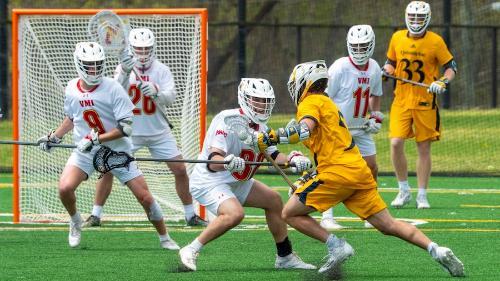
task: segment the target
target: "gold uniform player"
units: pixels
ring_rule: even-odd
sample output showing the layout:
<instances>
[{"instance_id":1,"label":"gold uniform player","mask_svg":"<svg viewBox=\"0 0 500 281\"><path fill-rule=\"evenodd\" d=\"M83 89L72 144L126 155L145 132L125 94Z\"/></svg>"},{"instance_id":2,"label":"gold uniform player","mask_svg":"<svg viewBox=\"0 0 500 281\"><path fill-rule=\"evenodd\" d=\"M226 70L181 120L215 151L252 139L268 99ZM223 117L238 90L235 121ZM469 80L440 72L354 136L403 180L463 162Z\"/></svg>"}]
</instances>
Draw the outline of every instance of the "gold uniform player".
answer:
<instances>
[{"instance_id":1,"label":"gold uniform player","mask_svg":"<svg viewBox=\"0 0 500 281\"><path fill-rule=\"evenodd\" d=\"M266 149L268 145L297 143L301 141L310 149L316 163L317 176L308 180L296 190L284 207L282 216L288 224L304 234L325 243L328 251L327 262L319 269L320 273L331 274L342 263L354 254L354 250L346 241L331 234L308 214L318 211L323 211L342 202L352 212L361 218L366 220L382 233L398 237L423 249L427 249L431 256L438 262L453 276L464 276L463 264L449 248L440 247L414 226L405 222L396 220L391 216L377 190L377 186L371 172L352 139L341 113L337 107L324 92L327 86L328 78L327 69L324 61L314 61L297 65L290 76L288 90L297 108L297 122L293 120L284 128L273 131L259 133L258 138L259 149Z\"/></svg>"},{"instance_id":2,"label":"gold uniform player","mask_svg":"<svg viewBox=\"0 0 500 281\"><path fill-rule=\"evenodd\" d=\"M437 99L437 95L445 93L448 83L455 77L457 66L443 39L435 33L426 29L431 17L430 5L421 1L413 1L406 7L406 18L407 30L401 30L394 33L391 39L387 53L387 61L383 68L384 71L395 76L430 85L429 89L408 83L397 81L394 93L394 100L391 107L390 118L391 156L400 190L396 198L390 203L394 207L399 208L409 203L411 199L410 189L408 182L407 162L404 152L404 140L415 137L418 152L417 171L418 190L417 201L417 209L423 209L430 208L426 194L428 184L431 171L431 142L439 140L441 133L441 124ZM444 75L438 79L441 65L444 69Z\"/></svg>"}]
</instances>

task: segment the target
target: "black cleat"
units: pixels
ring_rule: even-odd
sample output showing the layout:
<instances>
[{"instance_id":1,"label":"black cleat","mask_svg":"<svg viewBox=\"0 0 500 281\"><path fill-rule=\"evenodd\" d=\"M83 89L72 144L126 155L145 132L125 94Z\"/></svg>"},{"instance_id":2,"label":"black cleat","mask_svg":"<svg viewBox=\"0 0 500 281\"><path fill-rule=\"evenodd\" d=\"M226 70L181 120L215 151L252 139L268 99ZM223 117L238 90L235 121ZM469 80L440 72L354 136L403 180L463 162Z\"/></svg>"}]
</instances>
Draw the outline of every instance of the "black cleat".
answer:
<instances>
[{"instance_id":1,"label":"black cleat","mask_svg":"<svg viewBox=\"0 0 500 281\"><path fill-rule=\"evenodd\" d=\"M204 220L200 217L197 215L195 215L188 220L187 219L186 225L189 226L204 226L204 227L208 225L208 222Z\"/></svg>"},{"instance_id":2,"label":"black cleat","mask_svg":"<svg viewBox=\"0 0 500 281\"><path fill-rule=\"evenodd\" d=\"M101 225L101 219L99 217L92 215L90 217L89 216L85 222L84 221L83 227L100 227Z\"/></svg>"}]
</instances>

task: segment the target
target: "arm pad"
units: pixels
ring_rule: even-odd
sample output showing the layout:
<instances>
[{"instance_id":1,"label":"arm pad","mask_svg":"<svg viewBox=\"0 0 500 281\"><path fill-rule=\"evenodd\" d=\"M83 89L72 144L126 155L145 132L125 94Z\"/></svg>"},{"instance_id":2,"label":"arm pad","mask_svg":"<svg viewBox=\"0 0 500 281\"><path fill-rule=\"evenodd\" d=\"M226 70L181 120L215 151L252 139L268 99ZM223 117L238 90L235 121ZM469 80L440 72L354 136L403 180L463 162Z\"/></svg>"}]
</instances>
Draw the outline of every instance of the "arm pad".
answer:
<instances>
[{"instance_id":1,"label":"arm pad","mask_svg":"<svg viewBox=\"0 0 500 281\"><path fill-rule=\"evenodd\" d=\"M457 72L457 64L454 59L451 59L449 62L443 65L444 70L449 69L447 68L451 68L456 74Z\"/></svg>"},{"instance_id":2,"label":"arm pad","mask_svg":"<svg viewBox=\"0 0 500 281\"><path fill-rule=\"evenodd\" d=\"M121 131L123 135L127 137L131 135L132 133L132 122L133 124L132 118L128 117L130 118L125 118L118 121L118 125L117 128Z\"/></svg>"},{"instance_id":3,"label":"arm pad","mask_svg":"<svg viewBox=\"0 0 500 281\"><path fill-rule=\"evenodd\" d=\"M294 144L304 140L308 139L310 135L310 132L308 127L307 124L303 123L299 123L295 122L291 122L284 128L279 128L277 131L279 142L281 144Z\"/></svg>"}]
</instances>

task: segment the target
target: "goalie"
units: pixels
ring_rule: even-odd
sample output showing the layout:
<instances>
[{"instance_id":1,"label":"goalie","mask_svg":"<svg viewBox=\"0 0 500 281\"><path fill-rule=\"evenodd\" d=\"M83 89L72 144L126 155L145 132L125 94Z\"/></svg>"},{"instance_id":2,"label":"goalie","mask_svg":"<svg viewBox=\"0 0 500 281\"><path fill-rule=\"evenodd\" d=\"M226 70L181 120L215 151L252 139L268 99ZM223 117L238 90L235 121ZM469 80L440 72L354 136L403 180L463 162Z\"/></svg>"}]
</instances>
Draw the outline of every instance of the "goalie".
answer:
<instances>
[{"instance_id":1,"label":"goalie","mask_svg":"<svg viewBox=\"0 0 500 281\"><path fill-rule=\"evenodd\" d=\"M95 42L82 42L77 44L74 54L74 60L79 77L69 81L65 89L64 111L66 116L58 128L37 140L41 149L47 152L51 150L50 144L61 143L63 136L73 129L73 139L78 148L73 150L60 177L58 189L60 199L70 216L69 243L70 247L77 247L81 242L82 219L76 205L76 197L75 192L80 183L86 180L94 172L93 157L100 144L104 143L113 150L131 153L131 143L129 137L132 131L132 111L134 107L128 96L119 83L103 76L105 65L105 56L103 48ZM164 222L162 210L149 191L143 176L135 161L127 168L114 169L111 173L130 189L144 209L150 221L154 226L159 234L161 247L178 250L178 245L169 237Z\"/></svg>"},{"instance_id":2,"label":"goalie","mask_svg":"<svg viewBox=\"0 0 500 281\"><path fill-rule=\"evenodd\" d=\"M271 115L275 100L274 91L267 80L252 78L243 78L238 88L238 101L241 108L222 111L214 117L206 134L202 151L197 159L206 160L225 160L228 164L197 164L190 176L190 190L195 199L205 206L209 211L217 216L197 238L179 251L180 258L184 268L193 272L197 269L196 260L201 249L208 243L219 237L232 228L240 224L244 217L244 206L264 209L267 223L276 244L277 252L275 267L281 268L316 269L313 265L305 263L292 251L292 247L288 237L286 223L281 219L282 202L279 193L271 189L263 183L252 178L258 166L245 165L245 161L262 161L264 157L257 147L242 141L240 136L228 130L225 121L227 116L241 116L252 121L243 125L249 126L257 132L265 132L267 128L266 124ZM311 164L309 159L296 152L291 153L288 158L285 154L279 152L275 146L270 146L266 150L277 163L285 163L289 160L296 168L299 173L309 168Z\"/></svg>"},{"instance_id":3,"label":"goalie","mask_svg":"<svg viewBox=\"0 0 500 281\"><path fill-rule=\"evenodd\" d=\"M173 105L176 97L174 78L169 68L155 57L156 40L152 31L146 28L139 28L130 30L129 39L130 49L133 55L124 54L115 72L115 80L119 82L128 93L135 104L131 138L133 146L132 151L133 153L146 146L154 158L163 159L182 159L182 155L177 146L176 140L170 128L168 122L157 107ZM184 163L172 162L167 162L167 166L173 174L175 179L175 186L177 194L183 204L186 222L188 226L204 226L208 224L195 214L192 197L189 191L189 180ZM92 214L86 221L85 226L100 226L103 207L112 189L113 175L107 172L96 185L96 194ZM136 77L136 72L132 72L133 68L137 68L141 78Z\"/></svg>"}]
</instances>

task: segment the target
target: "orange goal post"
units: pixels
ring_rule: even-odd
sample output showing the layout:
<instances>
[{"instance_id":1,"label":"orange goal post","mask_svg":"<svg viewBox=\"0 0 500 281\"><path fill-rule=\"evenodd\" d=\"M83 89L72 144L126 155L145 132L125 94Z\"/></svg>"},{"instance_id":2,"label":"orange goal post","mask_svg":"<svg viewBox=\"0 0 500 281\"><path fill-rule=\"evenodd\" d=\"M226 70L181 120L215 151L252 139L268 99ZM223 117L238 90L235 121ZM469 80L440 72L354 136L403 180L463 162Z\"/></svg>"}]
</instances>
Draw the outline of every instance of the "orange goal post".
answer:
<instances>
[{"instance_id":1,"label":"orange goal post","mask_svg":"<svg viewBox=\"0 0 500 281\"><path fill-rule=\"evenodd\" d=\"M12 88L13 140L33 141L58 126L63 119L64 88L69 80L77 77L73 54L76 43L91 40L86 29L90 18L101 10L95 9L14 9L12 15ZM167 111L168 118L174 126L173 133L185 159L196 159L201 148L206 126L207 42L207 10L198 8L184 9L113 9L118 15L127 20L131 28L148 27L156 36L156 57L169 67L174 77L177 95L176 101ZM70 153L70 149L53 149L52 153L45 153L35 147L15 145L14 149L13 178L14 185L13 200L14 222L58 222L67 221L69 217L58 197L57 182ZM179 220L184 218L182 204L176 194L174 177L164 163L142 162L138 163L145 176L152 194L162 207L167 220ZM116 181L104 209L104 220L147 220L144 211L127 187ZM78 209L86 216L91 212L97 177L97 172L90 179L82 183L77 190ZM107 55L105 75L112 76L119 58ZM151 157L146 148L136 152L136 157ZM72 143L72 137L71 132L64 137L63 143ZM187 164L189 174L194 164ZM205 216L203 208L199 208L201 216Z\"/></svg>"}]
</instances>

